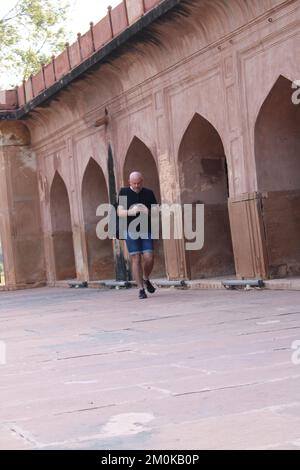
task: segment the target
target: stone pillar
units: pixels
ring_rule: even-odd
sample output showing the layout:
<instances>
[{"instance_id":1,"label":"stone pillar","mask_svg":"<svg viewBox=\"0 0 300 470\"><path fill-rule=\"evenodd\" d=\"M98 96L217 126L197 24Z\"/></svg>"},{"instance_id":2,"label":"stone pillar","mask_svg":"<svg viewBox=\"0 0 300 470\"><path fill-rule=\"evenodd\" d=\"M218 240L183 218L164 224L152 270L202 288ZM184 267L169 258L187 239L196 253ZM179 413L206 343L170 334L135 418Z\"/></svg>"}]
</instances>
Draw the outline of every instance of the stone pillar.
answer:
<instances>
[{"instance_id":1,"label":"stone pillar","mask_svg":"<svg viewBox=\"0 0 300 470\"><path fill-rule=\"evenodd\" d=\"M246 193L229 199L229 210L232 234L232 238L236 269L236 274L239 279L246 278L261 278L265 279L269 277L268 268L268 259L264 226L262 208L262 202L261 195L257 193Z\"/></svg>"},{"instance_id":2,"label":"stone pillar","mask_svg":"<svg viewBox=\"0 0 300 470\"><path fill-rule=\"evenodd\" d=\"M72 224L73 238L74 251L76 267L77 279L79 281L86 281L89 279L87 250L86 245L86 238L82 203L81 186L78 171L79 166L77 154L76 153L74 140L70 138L67 141L67 145L69 158L70 178L71 193L70 196L70 207Z\"/></svg>"},{"instance_id":3,"label":"stone pillar","mask_svg":"<svg viewBox=\"0 0 300 470\"><path fill-rule=\"evenodd\" d=\"M1 232L6 288L13 289L45 284L46 280L44 254L39 202L36 158L30 147L30 135L26 126L20 122L0 121L0 210Z\"/></svg>"},{"instance_id":4,"label":"stone pillar","mask_svg":"<svg viewBox=\"0 0 300 470\"><path fill-rule=\"evenodd\" d=\"M180 203L180 189L178 179L176 175L175 158L171 153L171 139L169 129L169 116L168 109L163 92L157 92L154 96L154 104L157 138L158 164L158 169L160 182L161 202L165 204L170 204ZM184 240L172 240L164 240L164 251L167 277L171 280L186 279L190 276L187 266L185 253Z\"/></svg>"}]
</instances>

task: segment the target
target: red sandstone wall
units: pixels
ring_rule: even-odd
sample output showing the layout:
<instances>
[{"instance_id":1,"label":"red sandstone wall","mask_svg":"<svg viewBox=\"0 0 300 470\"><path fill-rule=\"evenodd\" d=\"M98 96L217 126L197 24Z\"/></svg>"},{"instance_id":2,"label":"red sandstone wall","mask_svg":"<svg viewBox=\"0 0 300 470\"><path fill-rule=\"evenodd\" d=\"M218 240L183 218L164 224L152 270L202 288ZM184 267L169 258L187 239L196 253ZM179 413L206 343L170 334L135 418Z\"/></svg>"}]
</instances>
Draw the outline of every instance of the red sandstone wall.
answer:
<instances>
[{"instance_id":1,"label":"red sandstone wall","mask_svg":"<svg viewBox=\"0 0 300 470\"><path fill-rule=\"evenodd\" d=\"M284 3L277 1L251 1L251 12L243 1L231 0L226 15L218 2L205 2L207 10L200 1L189 18L178 18L156 27L161 41L160 47L144 43L140 53L128 52L110 64L105 65L84 80L74 83L61 93L59 101L52 101L49 107L30 117L28 121L39 163L41 208L45 238L48 279L54 279L51 249L51 225L49 221L49 192L55 171L60 171L68 188L76 259L77 277L83 280L87 278L87 261L81 191L83 176L91 156L101 165L107 183L107 154L108 142L112 144L118 188L122 185L125 158L133 140L136 136L147 146L157 163L162 202L179 202L182 191L182 174L178 163L180 144L195 114L202 116L215 128L222 141L228 166L231 232L237 276L268 276L269 268L260 195L257 195L258 183L254 141L256 120L262 105L280 75L293 79L300 76L300 65L295 59L300 43L298 29L293 25L296 18L300 19L300 1ZM185 277L188 271L183 244L178 242L165 244L165 255L168 275L173 278ZM212 224L213 230L207 234L210 242L223 230L227 237L229 233L227 221L220 224ZM107 126L95 127L96 121L103 116L106 107L109 119ZM208 262L216 268L223 259L222 242L218 249L219 256ZM279 246L283 240L281 234L278 239Z\"/></svg>"},{"instance_id":2,"label":"red sandstone wall","mask_svg":"<svg viewBox=\"0 0 300 470\"><path fill-rule=\"evenodd\" d=\"M236 1L230 2L230 14L226 20L216 2L209 3L205 11L199 4L193 18L180 19L161 25L159 32L163 47L144 45L143 55L129 53L117 59L112 65L103 66L85 81L71 86L66 93L60 93L60 102L52 104L49 111L41 112L42 126L31 120L36 150L40 157L41 171L50 184L55 165L60 165L70 194L75 194L70 200L78 262L82 279L88 262L83 243L84 235L80 191L83 174L91 156L100 164L106 178L107 138L112 142L118 188L122 185L125 158L135 136L147 146L157 163L162 202L179 202L182 189L182 173L178 163L180 144L196 112L208 121L216 130L222 141L227 162L230 196L238 198L230 207L231 232L238 276L265 276L267 254L263 246L263 226L257 200L238 196L258 189L253 152L254 125L259 109L276 80L280 71L289 76L297 74L298 64L290 59L300 40L286 33L291 16L300 18L299 3L272 12L272 23L264 16L271 4L253 0L250 11L242 13L245 3ZM232 270L231 244L228 217L224 201L221 217L214 217L213 205L208 215L216 221L208 225L206 233L210 248L203 252L205 263L205 275L223 274ZM169 277L185 277L188 270L184 249L181 243L171 242L164 246ZM104 106L110 114L108 127L95 128L95 121L104 114ZM216 37L227 35L233 27L240 31L210 47ZM192 256L192 271L201 272L201 259ZM257 20L243 29L251 15L257 15ZM275 33L281 34L284 29L286 37L279 42ZM47 209L43 204L42 211L47 226ZM58 152L58 161L54 154L63 146L66 150ZM261 37L265 37L264 47L261 51ZM211 174L208 179L214 180L218 176ZM275 8L280 2L274 1L271 6ZM180 38L176 33L180 24ZM218 19L222 18L222 31ZM184 189L190 185L188 180Z\"/></svg>"}]
</instances>

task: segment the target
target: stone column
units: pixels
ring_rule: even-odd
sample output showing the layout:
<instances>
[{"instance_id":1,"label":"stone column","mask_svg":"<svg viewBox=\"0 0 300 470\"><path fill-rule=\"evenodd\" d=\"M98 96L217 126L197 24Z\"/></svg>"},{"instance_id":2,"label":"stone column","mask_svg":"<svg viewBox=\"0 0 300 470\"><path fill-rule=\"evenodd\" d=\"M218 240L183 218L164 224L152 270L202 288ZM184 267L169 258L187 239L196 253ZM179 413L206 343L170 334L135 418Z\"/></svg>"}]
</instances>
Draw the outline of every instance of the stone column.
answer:
<instances>
[{"instance_id":1,"label":"stone column","mask_svg":"<svg viewBox=\"0 0 300 470\"><path fill-rule=\"evenodd\" d=\"M230 192L230 197L228 201L232 240L237 278L268 278L268 259L264 227L261 195L257 191L257 179L255 163L251 149L249 132L245 124L245 111L241 104L239 96L240 91L238 54L232 47L229 51L224 51L222 59L222 65L226 110L226 124L227 130L225 143L228 167L228 177Z\"/></svg>"},{"instance_id":2,"label":"stone column","mask_svg":"<svg viewBox=\"0 0 300 470\"><path fill-rule=\"evenodd\" d=\"M180 188L176 173L175 158L171 153L172 146L170 140L171 132L169 128L170 122L167 103L166 105L164 93L162 90L154 95L154 109L156 122L157 138L157 142L159 173L161 197L161 202L165 204L173 204L180 203ZM164 240L164 249L167 277L172 280L181 279L185 279L189 277L185 253L184 240L174 240Z\"/></svg>"},{"instance_id":3,"label":"stone column","mask_svg":"<svg viewBox=\"0 0 300 470\"><path fill-rule=\"evenodd\" d=\"M81 190L81 184L78 172L79 170L79 164L74 139L67 139L67 144L69 160L71 191L69 203L70 203L71 218L72 222L73 240L76 267L77 279L79 281L87 281L89 278L87 253L85 236L85 229L83 212Z\"/></svg>"},{"instance_id":4,"label":"stone column","mask_svg":"<svg viewBox=\"0 0 300 470\"><path fill-rule=\"evenodd\" d=\"M0 123L0 211L2 247L3 251L6 287L12 289L37 286L46 283L45 265L39 201L36 158L30 147L30 135L26 126L20 122L5 121Z\"/></svg>"}]
</instances>

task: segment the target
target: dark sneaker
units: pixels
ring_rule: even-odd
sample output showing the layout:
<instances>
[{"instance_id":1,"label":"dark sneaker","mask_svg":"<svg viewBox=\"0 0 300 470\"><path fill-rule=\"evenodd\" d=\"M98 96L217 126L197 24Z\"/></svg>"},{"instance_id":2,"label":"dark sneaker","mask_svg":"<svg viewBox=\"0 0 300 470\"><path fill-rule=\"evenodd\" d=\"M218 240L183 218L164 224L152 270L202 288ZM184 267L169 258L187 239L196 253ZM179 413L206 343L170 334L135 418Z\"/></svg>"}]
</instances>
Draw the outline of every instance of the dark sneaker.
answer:
<instances>
[{"instance_id":1,"label":"dark sneaker","mask_svg":"<svg viewBox=\"0 0 300 470\"><path fill-rule=\"evenodd\" d=\"M141 289L139 292L139 299L146 299L147 297L145 290L146 289Z\"/></svg>"},{"instance_id":2,"label":"dark sneaker","mask_svg":"<svg viewBox=\"0 0 300 470\"><path fill-rule=\"evenodd\" d=\"M156 289L155 288L149 280L144 280L144 283L148 292L152 294L155 293Z\"/></svg>"}]
</instances>

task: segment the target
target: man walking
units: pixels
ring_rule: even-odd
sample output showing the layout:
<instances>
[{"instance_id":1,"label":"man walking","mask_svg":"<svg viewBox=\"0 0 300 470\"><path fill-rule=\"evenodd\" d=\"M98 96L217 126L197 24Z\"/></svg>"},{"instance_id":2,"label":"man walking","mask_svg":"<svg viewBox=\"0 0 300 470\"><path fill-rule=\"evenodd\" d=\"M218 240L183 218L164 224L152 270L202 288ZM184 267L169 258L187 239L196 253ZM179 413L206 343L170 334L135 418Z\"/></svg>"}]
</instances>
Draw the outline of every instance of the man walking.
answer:
<instances>
[{"instance_id":1,"label":"man walking","mask_svg":"<svg viewBox=\"0 0 300 470\"><path fill-rule=\"evenodd\" d=\"M151 234L151 207L158 204L152 190L143 187L143 175L139 172L132 172L129 178L129 187L120 189L118 207L118 216L121 218L127 218L127 223L125 226L125 233L121 234L126 241L128 251L131 259L133 276L138 286L140 299L146 299L147 295L145 291L145 286L149 293L153 294L156 291L149 278L154 266L154 253L153 240ZM135 224L138 218L141 224ZM136 230L138 225L140 230Z\"/></svg>"}]
</instances>

